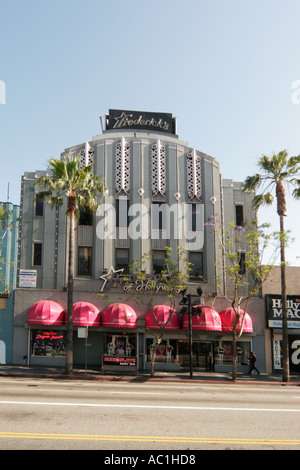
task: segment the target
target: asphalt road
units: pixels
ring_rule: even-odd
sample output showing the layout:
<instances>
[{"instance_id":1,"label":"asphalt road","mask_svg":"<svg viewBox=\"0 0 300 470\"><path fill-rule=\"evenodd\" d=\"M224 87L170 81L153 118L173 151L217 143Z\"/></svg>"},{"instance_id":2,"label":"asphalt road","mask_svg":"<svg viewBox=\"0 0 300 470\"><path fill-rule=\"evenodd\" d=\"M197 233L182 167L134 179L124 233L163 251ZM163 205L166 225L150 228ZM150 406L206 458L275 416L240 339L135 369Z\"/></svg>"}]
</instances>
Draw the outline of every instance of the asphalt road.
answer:
<instances>
[{"instance_id":1,"label":"asphalt road","mask_svg":"<svg viewBox=\"0 0 300 470\"><path fill-rule=\"evenodd\" d=\"M89 381L1 377L0 383L0 450L104 450L109 459L115 451L153 450L166 451L170 457L177 451L191 460L194 450L247 450L300 450L300 386L237 384L138 383L103 381Z\"/></svg>"}]
</instances>

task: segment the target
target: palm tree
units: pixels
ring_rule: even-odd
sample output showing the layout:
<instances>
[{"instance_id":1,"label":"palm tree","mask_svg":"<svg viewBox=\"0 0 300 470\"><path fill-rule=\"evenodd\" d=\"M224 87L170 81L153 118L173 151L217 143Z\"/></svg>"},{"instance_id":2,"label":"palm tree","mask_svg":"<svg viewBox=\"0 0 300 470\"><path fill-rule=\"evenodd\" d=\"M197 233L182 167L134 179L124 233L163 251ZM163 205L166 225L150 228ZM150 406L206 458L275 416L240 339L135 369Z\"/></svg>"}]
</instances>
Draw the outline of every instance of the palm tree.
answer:
<instances>
[{"instance_id":1,"label":"palm tree","mask_svg":"<svg viewBox=\"0 0 300 470\"><path fill-rule=\"evenodd\" d=\"M286 300L286 271L285 248L286 242L284 226L284 218L286 215L286 207L285 186L294 188L292 195L296 198L300 198L300 155L289 157L287 151L283 150L277 154L273 153L272 157L264 155L258 160L258 167L262 172L246 178L244 185L244 190L249 192L261 188L262 192L260 194L256 194L253 200L253 205L256 210L264 204L271 205L274 199L272 192L275 188L275 192L277 203L277 211L280 221L280 244L281 266L281 287L282 309L282 347L283 381L289 382L290 378L289 371L289 358L288 335L287 313Z\"/></svg>"},{"instance_id":2,"label":"palm tree","mask_svg":"<svg viewBox=\"0 0 300 470\"><path fill-rule=\"evenodd\" d=\"M74 268L75 230L75 216L79 214L79 208L85 209L91 212L95 212L98 206L97 197L103 194L104 186L100 177L93 174L92 166L86 166L81 169L79 167L79 158L73 160L66 158L65 160L49 159L50 175L39 178L36 183L42 190L36 194L36 199L44 199L49 205L58 207L63 205L65 196L67 199L67 213L69 220L68 284L68 316L67 327L66 350L66 366L65 370L66 374L73 374L73 290Z\"/></svg>"}]
</instances>

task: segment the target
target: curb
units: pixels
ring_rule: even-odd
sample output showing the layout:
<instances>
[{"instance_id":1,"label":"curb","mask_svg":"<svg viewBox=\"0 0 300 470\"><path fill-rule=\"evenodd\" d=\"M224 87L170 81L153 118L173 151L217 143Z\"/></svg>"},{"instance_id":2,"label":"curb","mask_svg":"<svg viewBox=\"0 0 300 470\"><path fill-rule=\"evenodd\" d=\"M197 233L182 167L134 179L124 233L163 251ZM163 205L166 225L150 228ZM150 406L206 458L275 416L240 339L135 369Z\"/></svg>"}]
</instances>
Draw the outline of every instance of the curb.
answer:
<instances>
[{"instance_id":1,"label":"curb","mask_svg":"<svg viewBox=\"0 0 300 470\"><path fill-rule=\"evenodd\" d=\"M254 385L266 385L289 386L300 386L300 382L296 382L270 381L266 380L260 381L252 381L240 378L235 381L228 379L202 379L201 377L192 379L188 378L156 377L134 376L95 375L87 374L71 374L73 375L59 374L30 373L14 372L0 372L0 377L37 378L67 380L82 380L101 381L124 382L137 382L135 383L156 382L181 383L187 384L192 383L201 384L205 383L210 384L215 384Z\"/></svg>"}]
</instances>

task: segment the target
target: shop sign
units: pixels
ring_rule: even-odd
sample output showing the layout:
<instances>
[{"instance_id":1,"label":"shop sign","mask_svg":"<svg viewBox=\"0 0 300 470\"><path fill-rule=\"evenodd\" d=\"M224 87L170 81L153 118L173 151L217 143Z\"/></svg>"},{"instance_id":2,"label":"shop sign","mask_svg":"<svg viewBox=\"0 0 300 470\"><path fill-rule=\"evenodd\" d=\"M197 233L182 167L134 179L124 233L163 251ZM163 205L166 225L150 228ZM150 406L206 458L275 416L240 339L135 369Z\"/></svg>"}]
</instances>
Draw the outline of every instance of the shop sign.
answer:
<instances>
[{"instance_id":1,"label":"shop sign","mask_svg":"<svg viewBox=\"0 0 300 470\"><path fill-rule=\"evenodd\" d=\"M127 357L109 356L103 356L103 365L108 366L123 366L128 367L135 366L136 368L137 364L136 357Z\"/></svg>"},{"instance_id":2,"label":"shop sign","mask_svg":"<svg viewBox=\"0 0 300 470\"><path fill-rule=\"evenodd\" d=\"M122 110L110 109L106 121L106 130L119 130L128 129L151 130L157 132L162 132L175 134L175 121L172 116L172 114L166 113L147 112Z\"/></svg>"},{"instance_id":3,"label":"shop sign","mask_svg":"<svg viewBox=\"0 0 300 470\"><path fill-rule=\"evenodd\" d=\"M126 292L134 290L138 292L154 290L156 294L160 291L168 291L172 290L175 294L179 294L181 292L181 288L174 288L170 289L170 287L167 283L169 276L168 274L163 275L157 274L156 275L146 274L145 275L144 279L139 279L134 275L123 275L123 269L115 270L112 266L108 273L99 277L104 281L99 292L103 292L113 287L117 287L122 289Z\"/></svg>"},{"instance_id":4,"label":"shop sign","mask_svg":"<svg viewBox=\"0 0 300 470\"><path fill-rule=\"evenodd\" d=\"M36 270L24 270L20 269L19 274L19 287L25 287L36 288L37 272Z\"/></svg>"},{"instance_id":5,"label":"shop sign","mask_svg":"<svg viewBox=\"0 0 300 470\"><path fill-rule=\"evenodd\" d=\"M282 301L280 295L266 295L266 307L267 315L268 327L273 328L282 328ZM286 301L288 324L288 328L295 329L300 328L300 295L298 296L287 296L287 303Z\"/></svg>"}]
</instances>

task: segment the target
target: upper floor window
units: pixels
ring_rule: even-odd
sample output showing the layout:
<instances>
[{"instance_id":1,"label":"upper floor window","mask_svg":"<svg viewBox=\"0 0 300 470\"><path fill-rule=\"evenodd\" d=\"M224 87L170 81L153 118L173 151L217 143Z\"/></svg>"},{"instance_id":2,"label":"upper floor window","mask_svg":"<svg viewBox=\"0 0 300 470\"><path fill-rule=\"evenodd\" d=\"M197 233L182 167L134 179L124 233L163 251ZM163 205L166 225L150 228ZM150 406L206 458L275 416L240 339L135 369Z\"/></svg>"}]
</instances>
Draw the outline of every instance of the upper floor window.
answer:
<instances>
[{"instance_id":1,"label":"upper floor window","mask_svg":"<svg viewBox=\"0 0 300 470\"><path fill-rule=\"evenodd\" d=\"M189 262L191 263L191 267L190 278L194 278L200 280L202 279L203 275L203 253L201 252L189 252Z\"/></svg>"},{"instance_id":2,"label":"upper floor window","mask_svg":"<svg viewBox=\"0 0 300 470\"><path fill-rule=\"evenodd\" d=\"M78 275L85 275L90 276L92 273L92 248L90 247L85 246L81 246L79 247L78 248Z\"/></svg>"},{"instance_id":3,"label":"upper floor window","mask_svg":"<svg viewBox=\"0 0 300 470\"><path fill-rule=\"evenodd\" d=\"M239 273L241 275L247 274L246 273L246 263L245 265L246 257L245 252L239 252L238 255L239 258L238 263L240 268Z\"/></svg>"},{"instance_id":4,"label":"upper floor window","mask_svg":"<svg viewBox=\"0 0 300 470\"><path fill-rule=\"evenodd\" d=\"M116 199L116 227L128 228L129 224L129 214L128 216L129 210L129 199L120 197L121 198Z\"/></svg>"},{"instance_id":5,"label":"upper floor window","mask_svg":"<svg viewBox=\"0 0 300 470\"><path fill-rule=\"evenodd\" d=\"M123 274L128 274L129 272L129 250L127 249L116 249L116 267L119 271L119 269L123 269Z\"/></svg>"},{"instance_id":6,"label":"upper floor window","mask_svg":"<svg viewBox=\"0 0 300 470\"><path fill-rule=\"evenodd\" d=\"M33 247L33 265L36 266L41 266L42 264L42 243L40 242L34 242Z\"/></svg>"},{"instance_id":7,"label":"upper floor window","mask_svg":"<svg viewBox=\"0 0 300 470\"><path fill-rule=\"evenodd\" d=\"M156 274L161 274L162 271L166 270L165 255L165 251L159 250L157 251L153 251L152 259L153 261L153 273Z\"/></svg>"},{"instance_id":8,"label":"upper floor window","mask_svg":"<svg viewBox=\"0 0 300 470\"><path fill-rule=\"evenodd\" d=\"M239 204L235 206L236 220L236 225L239 226L243 226L244 224L244 214L243 205Z\"/></svg>"},{"instance_id":9,"label":"upper floor window","mask_svg":"<svg viewBox=\"0 0 300 470\"><path fill-rule=\"evenodd\" d=\"M80 209L79 224L79 225L92 226L93 224L93 215L91 212Z\"/></svg>"},{"instance_id":10,"label":"upper floor window","mask_svg":"<svg viewBox=\"0 0 300 470\"><path fill-rule=\"evenodd\" d=\"M43 216L44 214L44 201L41 199L36 199L35 202L35 216Z\"/></svg>"}]
</instances>

